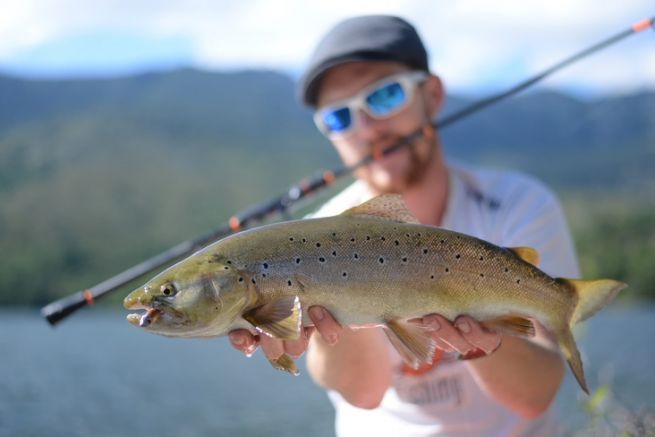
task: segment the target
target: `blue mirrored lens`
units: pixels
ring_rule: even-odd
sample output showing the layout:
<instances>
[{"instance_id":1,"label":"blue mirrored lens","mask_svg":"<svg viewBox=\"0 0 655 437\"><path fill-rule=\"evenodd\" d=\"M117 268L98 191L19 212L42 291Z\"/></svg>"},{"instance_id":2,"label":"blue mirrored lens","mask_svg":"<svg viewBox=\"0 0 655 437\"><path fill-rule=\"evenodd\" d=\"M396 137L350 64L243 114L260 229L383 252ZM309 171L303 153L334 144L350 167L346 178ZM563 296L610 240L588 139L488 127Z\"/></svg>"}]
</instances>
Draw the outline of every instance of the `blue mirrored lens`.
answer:
<instances>
[{"instance_id":1,"label":"blue mirrored lens","mask_svg":"<svg viewBox=\"0 0 655 437\"><path fill-rule=\"evenodd\" d=\"M324 114L322 118L325 125L331 132L340 132L345 130L349 128L352 120L350 111L348 107L343 107Z\"/></svg>"},{"instance_id":2,"label":"blue mirrored lens","mask_svg":"<svg viewBox=\"0 0 655 437\"><path fill-rule=\"evenodd\" d=\"M366 101L369 108L375 115L382 116L388 115L405 103L406 99L406 95L402 87L398 82L394 82L376 90L367 96Z\"/></svg>"}]
</instances>

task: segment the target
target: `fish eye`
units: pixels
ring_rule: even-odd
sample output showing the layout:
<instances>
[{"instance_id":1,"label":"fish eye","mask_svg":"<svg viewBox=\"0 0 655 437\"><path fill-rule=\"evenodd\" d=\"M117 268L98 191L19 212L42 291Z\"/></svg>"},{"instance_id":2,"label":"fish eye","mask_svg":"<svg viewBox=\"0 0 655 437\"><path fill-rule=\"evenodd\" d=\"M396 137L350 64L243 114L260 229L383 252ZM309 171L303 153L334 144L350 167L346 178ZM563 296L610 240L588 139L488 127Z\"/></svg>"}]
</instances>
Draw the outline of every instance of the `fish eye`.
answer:
<instances>
[{"instance_id":1,"label":"fish eye","mask_svg":"<svg viewBox=\"0 0 655 437\"><path fill-rule=\"evenodd\" d=\"M173 284L169 283L165 283L167 284L163 284L160 288L161 292L166 296L174 296L177 292L177 291Z\"/></svg>"}]
</instances>

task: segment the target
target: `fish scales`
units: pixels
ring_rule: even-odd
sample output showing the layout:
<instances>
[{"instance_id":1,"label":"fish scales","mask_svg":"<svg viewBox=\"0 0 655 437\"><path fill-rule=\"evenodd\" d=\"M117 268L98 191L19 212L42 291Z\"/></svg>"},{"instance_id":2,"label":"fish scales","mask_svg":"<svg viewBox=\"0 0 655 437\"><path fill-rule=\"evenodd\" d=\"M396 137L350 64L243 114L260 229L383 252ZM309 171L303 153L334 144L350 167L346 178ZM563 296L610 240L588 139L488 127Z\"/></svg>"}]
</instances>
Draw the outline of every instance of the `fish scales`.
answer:
<instances>
[{"instance_id":1,"label":"fish scales","mask_svg":"<svg viewBox=\"0 0 655 437\"><path fill-rule=\"evenodd\" d=\"M537 320L554 335L582 388L586 390L581 361L570 330L573 324L594 314L612 299L626 284L611 280L583 281L551 277L537 268L538 254L531 248L502 248L476 238L439 228L419 224L406 209L399 196L383 195L334 217L301 220L264 226L232 235L209 246L161 273L125 298L126 309L147 309L147 315L130 314L128 320L146 330L168 336L201 337L225 335L232 330L241 328L285 339L298 338L301 325L312 323L306 312L312 305L324 306L342 325L363 326L382 325L405 360L413 367L431 361L436 341L423 331L412 329L406 321L436 312L451 320L464 313L505 333L525 335L531 320ZM289 357L272 362L276 367L295 372L295 366Z\"/></svg>"}]
</instances>

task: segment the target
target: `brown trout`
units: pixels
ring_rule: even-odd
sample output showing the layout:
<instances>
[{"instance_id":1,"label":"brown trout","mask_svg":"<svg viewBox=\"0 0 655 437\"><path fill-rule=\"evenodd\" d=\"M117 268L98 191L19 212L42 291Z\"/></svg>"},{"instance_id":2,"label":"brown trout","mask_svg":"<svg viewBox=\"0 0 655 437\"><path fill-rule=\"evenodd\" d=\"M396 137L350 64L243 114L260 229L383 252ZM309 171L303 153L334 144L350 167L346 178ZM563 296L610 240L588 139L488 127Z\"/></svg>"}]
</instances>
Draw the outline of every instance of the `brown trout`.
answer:
<instances>
[{"instance_id":1,"label":"brown trout","mask_svg":"<svg viewBox=\"0 0 655 437\"><path fill-rule=\"evenodd\" d=\"M593 315L609 302L626 284L606 279L588 281L551 277L537 268L538 254L531 248L503 248L464 234L419 224L398 195L382 195L333 217L301 220L268 225L234 234L203 249L164 271L125 298L124 308L147 310L142 314L129 314L128 321L156 334L178 337L218 337L240 328L282 339L298 339L303 325L312 324L305 311L312 305L324 306L342 325L383 326L391 342L408 364L414 367L431 362L437 344L425 328L407 321L437 312L452 321L459 315L469 315L489 328L516 335L534 335L532 320L536 320L554 335L580 386L587 392L582 364L571 330L572 325ZM280 359L270 361L277 368L297 373L294 361L284 354Z\"/></svg>"}]
</instances>

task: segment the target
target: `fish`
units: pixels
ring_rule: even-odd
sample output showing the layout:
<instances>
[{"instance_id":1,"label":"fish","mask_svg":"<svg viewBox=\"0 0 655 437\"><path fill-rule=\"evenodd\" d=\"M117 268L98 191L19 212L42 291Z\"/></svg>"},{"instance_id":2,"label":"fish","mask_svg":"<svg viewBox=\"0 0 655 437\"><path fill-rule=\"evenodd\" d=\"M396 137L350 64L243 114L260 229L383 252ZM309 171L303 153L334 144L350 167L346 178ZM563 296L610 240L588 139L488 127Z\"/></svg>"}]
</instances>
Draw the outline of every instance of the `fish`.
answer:
<instances>
[{"instance_id":1,"label":"fish","mask_svg":"<svg viewBox=\"0 0 655 437\"><path fill-rule=\"evenodd\" d=\"M233 234L202 249L155 276L124 299L124 307L129 310L146 310L126 316L129 322L149 332L171 337L205 338L223 336L236 329L246 329L253 333L288 340L300 338L302 328L312 324L306 310L315 304L324 307L344 326L365 327L380 326L406 363L413 368L432 363L437 345L428 328L413 320L436 312L452 321L461 315L467 315L479 321L484 328L503 333L528 337L535 334L533 320L538 322L553 335L581 388L588 393L582 362L571 329L577 323L587 319L607 305L627 284L611 279L584 280L551 277L537 267L540 254L530 247L505 248L471 236L437 227L420 224L408 209L399 195L385 193L333 217L303 219L266 225ZM285 354L270 362L274 367L295 374L299 373L293 360Z\"/></svg>"}]
</instances>

